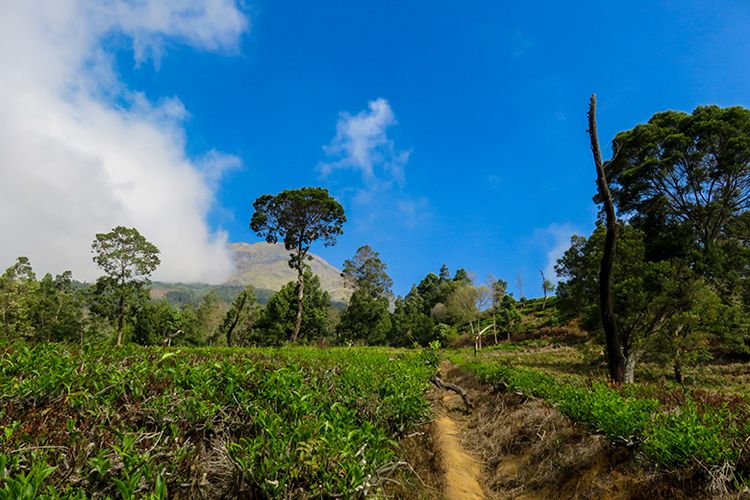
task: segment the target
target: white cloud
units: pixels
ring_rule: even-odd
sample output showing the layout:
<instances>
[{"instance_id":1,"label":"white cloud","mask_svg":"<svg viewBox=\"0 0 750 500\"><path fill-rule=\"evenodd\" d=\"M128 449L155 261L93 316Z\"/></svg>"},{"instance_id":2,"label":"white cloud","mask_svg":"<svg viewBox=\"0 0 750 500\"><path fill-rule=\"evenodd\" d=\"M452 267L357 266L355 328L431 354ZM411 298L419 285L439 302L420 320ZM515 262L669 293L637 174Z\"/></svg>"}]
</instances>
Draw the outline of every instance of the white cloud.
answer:
<instances>
[{"instance_id":1,"label":"white cloud","mask_svg":"<svg viewBox=\"0 0 750 500\"><path fill-rule=\"evenodd\" d=\"M240 159L212 151L196 161L186 156L183 121L189 114L177 97L151 102L142 94L128 89L113 71L113 55L104 49L107 37L124 35L132 40L137 63L153 58L158 63L166 39L173 39L201 50L238 51L241 34L249 27L246 19L231 0L151 0L147 1L30 0L4 4L0 22L0 170L0 233L4 235L0 250L0 267L10 265L18 255L27 255L38 272L58 272L70 268L78 279L94 279L99 273L91 260L90 245L95 233L106 231L117 225L134 226L162 250L162 264L155 274L157 279L191 281L222 281L232 266L225 248L226 234L212 231L206 222L221 172L236 167Z\"/></svg>"},{"instance_id":2,"label":"white cloud","mask_svg":"<svg viewBox=\"0 0 750 500\"><path fill-rule=\"evenodd\" d=\"M353 169L360 172L363 181L369 188L380 187L394 183L402 185L404 181L404 166L408 162L410 151L397 151L393 142L387 135L387 128L397 123L393 112L387 100L380 98L368 102L368 109L354 115L341 111L337 124L336 135L329 145L324 147L325 154L338 159L331 162L319 163L319 169L324 177L339 169Z\"/></svg>"},{"instance_id":3,"label":"white cloud","mask_svg":"<svg viewBox=\"0 0 750 500\"><path fill-rule=\"evenodd\" d=\"M566 223L561 224L551 224L543 228L535 230L531 240L535 245L539 245L545 253L546 261L543 271L546 278L556 284L558 280L554 267L557 262L563 255L566 250L570 248L571 238L574 234L582 234L581 230L572 224Z\"/></svg>"},{"instance_id":4,"label":"white cloud","mask_svg":"<svg viewBox=\"0 0 750 500\"><path fill-rule=\"evenodd\" d=\"M393 140L387 134L388 128L397 124L394 112L385 98L378 98L368 103L368 108L354 115L340 111L336 129L336 134L329 145L323 147L330 161L319 163L318 168L322 177L337 177L339 181L347 182L346 176L334 176L335 171L353 171L359 178L355 183L347 184L339 191L352 200L354 213L350 220L356 220L356 228L361 231L368 231L385 219L396 222L407 229L412 229L430 220L431 210L428 198L410 196L403 191L406 183L405 168L411 156L411 150L398 150Z\"/></svg>"}]
</instances>

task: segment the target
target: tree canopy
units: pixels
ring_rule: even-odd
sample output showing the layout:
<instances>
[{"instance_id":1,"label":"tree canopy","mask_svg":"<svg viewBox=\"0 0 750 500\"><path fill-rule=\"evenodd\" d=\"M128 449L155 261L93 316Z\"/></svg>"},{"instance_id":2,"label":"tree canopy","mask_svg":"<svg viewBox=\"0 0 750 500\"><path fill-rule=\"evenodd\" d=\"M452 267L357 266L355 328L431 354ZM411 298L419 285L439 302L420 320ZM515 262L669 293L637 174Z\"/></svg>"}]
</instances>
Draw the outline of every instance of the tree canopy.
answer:
<instances>
[{"instance_id":1,"label":"tree canopy","mask_svg":"<svg viewBox=\"0 0 750 500\"><path fill-rule=\"evenodd\" d=\"M254 210L249 227L269 243L276 243L281 240L290 252L289 266L298 271L297 289L298 295L295 325L291 340L295 341L299 335L302 325L305 286L304 271L306 262L310 257L308 253L313 241L322 240L325 246L334 245L337 237L343 233L342 226L346 221L344 210L340 203L330 196L326 188L307 187L299 189L286 190L276 195L264 195L257 198L253 204Z\"/></svg>"},{"instance_id":2,"label":"tree canopy","mask_svg":"<svg viewBox=\"0 0 750 500\"><path fill-rule=\"evenodd\" d=\"M112 298L107 305L106 301L99 301L103 309L109 309L110 316L116 320L117 338L117 345L122 345L124 323L127 311L134 304L136 296L141 293L151 274L160 265L159 249L139 233L137 229L118 226L109 232L96 234L92 246L93 260L106 274L97 281L97 295L101 298Z\"/></svg>"},{"instance_id":3,"label":"tree canopy","mask_svg":"<svg viewBox=\"0 0 750 500\"><path fill-rule=\"evenodd\" d=\"M379 253L375 251L368 245L364 245L357 250L353 258L344 261L342 276L345 280L348 286L354 289L366 289L373 295L377 297L389 297L392 295L391 288L394 282L386 272L387 266L380 258Z\"/></svg>"}]
</instances>

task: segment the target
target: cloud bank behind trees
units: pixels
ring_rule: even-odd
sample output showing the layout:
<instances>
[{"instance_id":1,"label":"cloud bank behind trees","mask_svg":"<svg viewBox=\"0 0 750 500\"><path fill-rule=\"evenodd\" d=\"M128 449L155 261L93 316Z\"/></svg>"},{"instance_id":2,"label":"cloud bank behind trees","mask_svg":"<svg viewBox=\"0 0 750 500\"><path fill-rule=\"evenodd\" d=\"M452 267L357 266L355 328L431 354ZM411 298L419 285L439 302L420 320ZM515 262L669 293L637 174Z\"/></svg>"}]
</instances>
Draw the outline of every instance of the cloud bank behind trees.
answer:
<instances>
[{"instance_id":1,"label":"cloud bank behind trees","mask_svg":"<svg viewBox=\"0 0 750 500\"><path fill-rule=\"evenodd\" d=\"M248 20L231 0L205 0L190 2L177 0L125 1L27 0L4 4L0 18L0 164L0 269L10 266L18 255L28 255L36 271L57 273L69 268L77 279L92 280L99 274L91 259L90 245L95 233L107 231L117 225L134 226L162 250L162 264L154 277L161 280L219 282L227 276L232 265L225 247L227 234L212 229L207 222L221 173L240 164L239 158L212 150L197 159L186 155L183 123L188 113L176 96L154 103L122 82L114 71L114 55L104 47L108 36L126 37L132 44L136 64L157 63L164 56L164 41L171 40L205 51L238 52L242 34L248 29Z\"/></svg>"}]
</instances>

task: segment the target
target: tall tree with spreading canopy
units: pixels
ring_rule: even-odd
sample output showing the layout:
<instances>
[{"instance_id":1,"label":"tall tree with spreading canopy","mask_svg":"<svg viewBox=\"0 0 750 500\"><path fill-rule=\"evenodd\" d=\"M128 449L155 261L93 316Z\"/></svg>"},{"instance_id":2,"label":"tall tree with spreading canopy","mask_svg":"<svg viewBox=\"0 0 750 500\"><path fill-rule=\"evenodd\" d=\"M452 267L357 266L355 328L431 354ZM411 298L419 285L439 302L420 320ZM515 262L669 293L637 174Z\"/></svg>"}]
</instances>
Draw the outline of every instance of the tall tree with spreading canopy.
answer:
<instances>
[{"instance_id":1,"label":"tall tree with spreading canopy","mask_svg":"<svg viewBox=\"0 0 750 500\"><path fill-rule=\"evenodd\" d=\"M337 237L343 233L342 226L346 221L343 207L324 188L307 187L299 189L286 190L276 195L264 195L257 198L253 204L254 210L249 227L269 243L276 243L282 239L286 250L290 251L289 267L297 271L297 310L294 329L291 339L292 343L298 338L302 324L305 291L304 272L307 260L311 259L308 253L313 242L323 240L325 247L334 245Z\"/></svg>"},{"instance_id":2,"label":"tall tree with spreading canopy","mask_svg":"<svg viewBox=\"0 0 750 500\"><path fill-rule=\"evenodd\" d=\"M122 345L124 321L128 310L135 298L149 282L150 275L160 264L159 249L151 243L134 228L128 228L121 226L117 226L110 233L97 233L92 245L93 260L106 274L97 280L97 290L113 299L110 305L109 316L116 319L117 339L117 346Z\"/></svg>"},{"instance_id":3,"label":"tall tree with spreading canopy","mask_svg":"<svg viewBox=\"0 0 750 500\"><path fill-rule=\"evenodd\" d=\"M691 114L673 111L657 113L646 123L618 134L612 142L615 155L606 165L612 184L612 194L621 214L628 216L631 223L645 233L649 259L679 258L688 261L693 269L717 287L726 300L744 287L737 286L746 280L750 255L747 250L750 237L750 110L740 107L721 108L714 105L697 107Z\"/></svg>"}]
</instances>

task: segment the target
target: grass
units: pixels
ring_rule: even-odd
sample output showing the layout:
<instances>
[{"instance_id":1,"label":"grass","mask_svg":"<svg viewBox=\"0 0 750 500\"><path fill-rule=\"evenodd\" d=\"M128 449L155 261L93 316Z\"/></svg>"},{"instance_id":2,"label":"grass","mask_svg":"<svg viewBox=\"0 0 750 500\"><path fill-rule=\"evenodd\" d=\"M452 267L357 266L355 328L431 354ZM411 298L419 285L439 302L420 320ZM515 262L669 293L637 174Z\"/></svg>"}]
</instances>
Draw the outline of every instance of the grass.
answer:
<instances>
[{"instance_id":1,"label":"grass","mask_svg":"<svg viewBox=\"0 0 750 500\"><path fill-rule=\"evenodd\" d=\"M435 367L422 352L367 348L339 349L288 348L257 350L218 348L163 349L134 347L81 349L59 345L11 345L0 347L0 498L81 498L97 496L149 498L219 496L226 491L273 498L312 496L359 496L380 491L384 480L381 473L398 459L396 438L428 418L428 404L423 395Z\"/></svg>"},{"instance_id":2,"label":"grass","mask_svg":"<svg viewBox=\"0 0 750 500\"><path fill-rule=\"evenodd\" d=\"M638 384L611 388L600 373L585 368L589 365L581 360L585 356L580 349L560 345L555 347L537 342L528 342L522 346L506 345L474 357L465 352L451 355L452 360L485 382L533 397L543 398L572 420L586 424L593 432L600 433L614 441L636 446L640 453L653 463L663 467L678 468L700 464L708 470L730 469L741 482L750 478L750 465L745 457L745 445L750 439L750 409L745 398L732 393L709 392L702 388L692 389L661 384Z\"/></svg>"}]
</instances>

